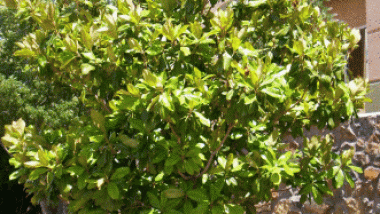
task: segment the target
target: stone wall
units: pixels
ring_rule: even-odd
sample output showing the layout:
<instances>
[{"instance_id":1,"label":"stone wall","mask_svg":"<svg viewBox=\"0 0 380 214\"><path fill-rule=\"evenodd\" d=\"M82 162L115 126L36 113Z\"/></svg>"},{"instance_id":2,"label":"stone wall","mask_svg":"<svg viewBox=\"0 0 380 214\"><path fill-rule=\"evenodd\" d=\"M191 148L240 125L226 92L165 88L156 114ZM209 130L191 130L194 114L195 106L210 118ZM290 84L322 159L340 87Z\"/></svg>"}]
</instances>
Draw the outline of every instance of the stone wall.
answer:
<instances>
[{"instance_id":1,"label":"stone wall","mask_svg":"<svg viewBox=\"0 0 380 214\"><path fill-rule=\"evenodd\" d=\"M355 172L352 173L356 186L353 190L346 182L342 188L334 191L334 196L330 196L326 197L322 205L318 205L312 201L311 203L299 204L300 198L297 190L281 185L278 192L273 192L274 200L270 203L264 203L257 205L258 213L264 214L271 213L286 214L284 213L295 214L339 214L343 213L354 214L380 213L380 184L379 180L380 168L380 114L362 114L357 118L343 124L339 127L332 131L324 130L319 130L313 127L307 134L308 136L317 135L324 135L330 133L334 136L335 142L333 149L334 152L339 152L355 146L356 152L352 162L363 169L364 173L360 174ZM284 141L291 143L297 147L302 148L301 139L294 139L288 136Z\"/></svg>"}]
</instances>

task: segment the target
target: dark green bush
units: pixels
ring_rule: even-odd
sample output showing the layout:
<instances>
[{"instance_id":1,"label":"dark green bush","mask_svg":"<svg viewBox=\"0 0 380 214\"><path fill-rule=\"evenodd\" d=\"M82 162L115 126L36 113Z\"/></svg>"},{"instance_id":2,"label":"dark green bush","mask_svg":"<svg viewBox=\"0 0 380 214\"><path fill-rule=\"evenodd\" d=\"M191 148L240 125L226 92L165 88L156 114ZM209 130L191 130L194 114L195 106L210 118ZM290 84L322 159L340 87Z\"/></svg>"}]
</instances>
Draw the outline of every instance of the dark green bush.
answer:
<instances>
[{"instance_id":1,"label":"dark green bush","mask_svg":"<svg viewBox=\"0 0 380 214\"><path fill-rule=\"evenodd\" d=\"M255 204L263 200L271 200L271 191L282 183L300 188L301 202L312 198L319 204L325 194L332 194L327 182L331 180L334 188L340 188L345 181L355 185L349 174L350 170L361 171L350 162L355 151L350 150L337 154L331 152L333 141L329 136L304 138L302 150L291 151L281 139L289 134L303 137L303 129L313 125L331 128L355 115L366 99L366 82L359 78L345 84L343 75L347 57L360 38L358 32L328 17L320 1L257 0L232 2L225 10L212 10L217 1L189 0L132 1L128 0L106 1L72 1L9 0L8 4L19 9L19 13L36 21L40 27L24 38L16 55L26 57L41 76L55 85L68 85L81 93L80 99L89 112L68 127L52 128L47 126L39 130L34 126L29 126L21 119L6 127L6 133L2 140L14 157L9 161L19 169L10 176L19 180L33 195L34 204L47 199L53 204L60 199L70 202L70 210L75 213L213 213L255 213Z\"/></svg>"}]
</instances>

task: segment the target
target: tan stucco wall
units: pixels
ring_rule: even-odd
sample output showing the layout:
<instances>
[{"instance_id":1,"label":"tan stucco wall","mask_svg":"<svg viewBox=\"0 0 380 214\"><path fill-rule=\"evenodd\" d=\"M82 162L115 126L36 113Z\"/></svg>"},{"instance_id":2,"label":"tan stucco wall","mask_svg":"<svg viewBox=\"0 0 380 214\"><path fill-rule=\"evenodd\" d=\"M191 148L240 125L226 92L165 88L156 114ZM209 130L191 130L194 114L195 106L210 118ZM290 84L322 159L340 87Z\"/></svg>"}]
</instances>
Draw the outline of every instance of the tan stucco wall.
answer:
<instances>
[{"instance_id":1,"label":"tan stucco wall","mask_svg":"<svg viewBox=\"0 0 380 214\"><path fill-rule=\"evenodd\" d=\"M330 7L332 8L331 13L336 14L337 14L336 18L345 22L349 24L350 27L358 27L362 26L366 24L366 0L332 0L328 2L325 2L325 6ZM374 0L372 1L376 1L380 3L380 0Z\"/></svg>"},{"instance_id":2,"label":"tan stucco wall","mask_svg":"<svg viewBox=\"0 0 380 214\"><path fill-rule=\"evenodd\" d=\"M367 54L366 57L366 76L370 81L370 88L371 92L367 95L374 102L366 104L365 110L368 112L380 111L380 49L380 0L367 0L367 12L366 23L367 30L366 49Z\"/></svg>"},{"instance_id":3,"label":"tan stucco wall","mask_svg":"<svg viewBox=\"0 0 380 214\"><path fill-rule=\"evenodd\" d=\"M367 61L366 70L366 78L368 78L370 82L379 81L380 79L380 32L368 33L368 30L367 33L367 40L366 38L367 44L367 48L366 53L367 51L367 56L366 63Z\"/></svg>"},{"instance_id":4,"label":"tan stucco wall","mask_svg":"<svg viewBox=\"0 0 380 214\"><path fill-rule=\"evenodd\" d=\"M367 29L369 34L370 34L375 31L380 27L380 0L366 0L367 2L367 24Z\"/></svg>"},{"instance_id":5,"label":"tan stucco wall","mask_svg":"<svg viewBox=\"0 0 380 214\"><path fill-rule=\"evenodd\" d=\"M380 80L380 0L367 0L367 41L366 39L367 44L366 49L367 47L367 64L366 68L367 74L366 76L371 82Z\"/></svg>"}]
</instances>

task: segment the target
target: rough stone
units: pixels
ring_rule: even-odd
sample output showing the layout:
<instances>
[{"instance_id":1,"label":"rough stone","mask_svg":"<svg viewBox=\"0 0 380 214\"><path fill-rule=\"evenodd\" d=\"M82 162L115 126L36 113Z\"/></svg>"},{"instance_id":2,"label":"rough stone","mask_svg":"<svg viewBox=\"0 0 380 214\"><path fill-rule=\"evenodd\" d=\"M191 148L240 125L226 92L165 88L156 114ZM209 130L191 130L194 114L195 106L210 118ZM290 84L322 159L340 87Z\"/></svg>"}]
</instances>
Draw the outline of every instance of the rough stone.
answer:
<instances>
[{"instance_id":1,"label":"rough stone","mask_svg":"<svg viewBox=\"0 0 380 214\"><path fill-rule=\"evenodd\" d=\"M339 127L336 131L336 138L343 139L350 141L354 141L358 138L357 137L355 133L352 129L351 127L346 127L343 126Z\"/></svg>"},{"instance_id":2,"label":"rough stone","mask_svg":"<svg viewBox=\"0 0 380 214\"><path fill-rule=\"evenodd\" d=\"M352 148L355 148L356 144L357 143L351 143L346 141L346 142L343 143L340 148L342 150L348 150Z\"/></svg>"},{"instance_id":3,"label":"rough stone","mask_svg":"<svg viewBox=\"0 0 380 214\"><path fill-rule=\"evenodd\" d=\"M275 214L279 214L288 213L290 210L290 204L291 206L290 200L280 200L282 201L278 202L274 208L274 212Z\"/></svg>"},{"instance_id":4,"label":"rough stone","mask_svg":"<svg viewBox=\"0 0 380 214\"><path fill-rule=\"evenodd\" d=\"M364 152L356 152L353 158L353 160L359 163L359 165L363 166L367 166L370 162L370 158L368 154L367 156Z\"/></svg>"},{"instance_id":5,"label":"rough stone","mask_svg":"<svg viewBox=\"0 0 380 214\"><path fill-rule=\"evenodd\" d=\"M380 148L378 143L368 142L366 146L365 151L367 154L374 155L379 155L380 153Z\"/></svg>"},{"instance_id":6,"label":"rough stone","mask_svg":"<svg viewBox=\"0 0 380 214\"><path fill-rule=\"evenodd\" d=\"M372 180L372 181L376 179L376 177L377 179L380 173L380 168L375 167L371 166L370 166L368 167L364 170L364 175L367 180Z\"/></svg>"},{"instance_id":7,"label":"rough stone","mask_svg":"<svg viewBox=\"0 0 380 214\"><path fill-rule=\"evenodd\" d=\"M348 212L351 214L358 214L363 213L363 211L360 206L360 202L359 202L355 199L351 197L350 197L346 199L344 199L348 208Z\"/></svg>"},{"instance_id":8,"label":"rough stone","mask_svg":"<svg viewBox=\"0 0 380 214\"><path fill-rule=\"evenodd\" d=\"M359 150L364 150L365 146L365 141L362 139L358 139L357 143L356 144L356 148Z\"/></svg>"},{"instance_id":9,"label":"rough stone","mask_svg":"<svg viewBox=\"0 0 380 214\"><path fill-rule=\"evenodd\" d=\"M306 213L321 214L326 214L327 210L329 210L330 206L326 204L317 205L313 200L312 203L306 202L303 207L302 212L302 213Z\"/></svg>"}]
</instances>

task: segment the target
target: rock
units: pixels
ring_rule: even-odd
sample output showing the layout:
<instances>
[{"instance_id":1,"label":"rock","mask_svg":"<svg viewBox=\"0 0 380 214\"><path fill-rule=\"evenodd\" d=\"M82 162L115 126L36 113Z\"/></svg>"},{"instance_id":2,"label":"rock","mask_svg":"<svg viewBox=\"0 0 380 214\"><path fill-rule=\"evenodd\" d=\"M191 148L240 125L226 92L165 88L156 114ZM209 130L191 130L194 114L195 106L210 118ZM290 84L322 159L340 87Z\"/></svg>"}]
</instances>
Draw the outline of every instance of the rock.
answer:
<instances>
[{"instance_id":1,"label":"rock","mask_svg":"<svg viewBox=\"0 0 380 214\"><path fill-rule=\"evenodd\" d=\"M343 214L347 213L347 208L345 203L344 202L340 202L342 203L335 204L334 208L331 213L334 214Z\"/></svg>"},{"instance_id":2,"label":"rock","mask_svg":"<svg viewBox=\"0 0 380 214\"><path fill-rule=\"evenodd\" d=\"M380 172L380 168L372 167L374 166L371 166L367 167L364 171L364 175L367 180L372 180L372 181L376 179L379 176Z\"/></svg>"},{"instance_id":3,"label":"rock","mask_svg":"<svg viewBox=\"0 0 380 214\"><path fill-rule=\"evenodd\" d=\"M351 197L350 198L344 199L348 208L348 213L353 214L358 214L363 213L364 210L363 209L359 209L361 208L359 204L361 203L359 202L355 199Z\"/></svg>"},{"instance_id":4,"label":"rock","mask_svg":"<svg viewBox=\"0 0 380 214\"><path fill-rule=\"evenodd\" d=\"M352 147L355 148L356 144L357 143L353 143L345 142L341 145L341 150L348 150L352 148Z\"/></svg>"},{"instance_id":5,"label":"rock","mask_svg":"<svg viewBox=\"0 0 380 214\"><path fill-rule=\"evenodd\" d=\"M279 195L279 192L277 190L273 189L271 190L272 200L274 200L278 199Z\"/></svg>"},{"instance_id":6,"label":"rock","mask_svg":"<svg viewBox=\"0 0 380 214\"><path fill-rule=\"evenodd\" d=\"M289 144L289 150L292 151L296 151L294 150L299 149L299 144L295 141L291 141Z\"/></svg>"},{"instance_id":7,"label":"rock","mask_svg":"<svg viewBox=\"0 0 380 214\"><path fill-rule=\"evenodd\" d=\"M378 143L368 142L367 143L365 150L366 153L372 155L378 155L380 154L380 150L379 145Z\"/></svg>"},{"instance_id":8,"label":"rock","mask_svg":"<svg viewBox=\"0 0 380 214\"><path fill-rule=\"evenodd\" d=\"M326 204L317 205L313 200L312 203L306 202L303 207L302 212L303 213L323 214L326 214L327 210L331 209L330 208L330 206Z\"/></svg>"},{"instance_id":9,"label":"rock","mask_svg":"<svg viewBox=\"0 0 380 214\"><path fill-rule=\"evenodd\" d=\"M256 208L256 212L259 213L268 213L266 212L270 213L271 211L271 204L268 202L261 202L253 206L257 207Z\"/></svg>"},{"instance_id":10,"label":"rock","mask_svg":"<svg viewBox=\"0 0 380 214\"><path fill-rule=\"evenodd\" d=\"M336 138L340 140L343 139L349 141L354 141L358 138L357 137L355 133L350 126L346 127L342 126L340 127L338 127L335 132Z\"/></svg>"},{"instance_id":11,"label":"rock","mask_svg":"<svg viewBox=\"0 0 380 214\"><path fill-rule=\"evenodd\" d=\"M357 143L356 144L357 150L361 150L365 148L365 141L362 139L358 139Z\"/></svg>"},{"instance_id":12,"label":"rock","mask_svg":"<svg viewBox=\"0 0 380 214\"><path fill-rule=\"evenodd\" d=\"M380 161L374 161L373 164L374 166L379 167L380 167Z\"/></svg>"},{"instance_id":13,"label":"rock","mask_svg":"<svg viewBox=\"0 0 380 214\"><path fill-rule=\"evenodd\" d=\"M362 167L366 166L370 163L370 159L368 154L367 156L364 152L356 152L353 158L353 160L359 164L359 166L363 166Z\"/></svg>"},{"instance_id":14,"label":"rock","mask_svg":"<svg viewBox=\"0 0 380 214\"><path fill-rule=\"evenodd\" d=\"M273 213L277 214L281 214L288 213L290 209L291 204L290 200L280 200L282 201L278 202L274 208L274 209Z\"/></svg>"}]
</instances>

